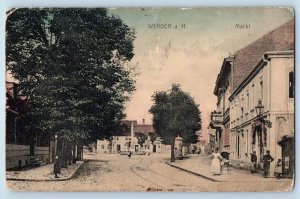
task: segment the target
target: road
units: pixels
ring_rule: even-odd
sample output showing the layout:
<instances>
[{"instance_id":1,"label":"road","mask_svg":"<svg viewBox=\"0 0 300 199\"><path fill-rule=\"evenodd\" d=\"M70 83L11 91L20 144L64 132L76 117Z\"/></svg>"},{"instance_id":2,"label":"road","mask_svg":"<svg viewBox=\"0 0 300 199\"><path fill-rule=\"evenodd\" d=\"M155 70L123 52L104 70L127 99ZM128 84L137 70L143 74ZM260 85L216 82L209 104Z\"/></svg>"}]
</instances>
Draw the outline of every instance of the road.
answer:
<instances>
[{"instance_id":1,"label":"road","mask_svg":"<svg viewBox=\"0 0 300 199\"><path fill-rule=\"evenodd\" d=\"M202 184L212 183L210 181L178 170L165 164L167 156L158 154L147 156L133 156L129 159L126 155L109 154L97 154L99 155L88 156L84 157L89 160L79 169L76 177L68 181L46 182L31 182L9 181L7 182L9 187L13 186L15 190L48 191L209 191Z\"/></svg>"},{"instance_id":2,"label":"road","mask_svg":"<svg viewBox=\"0 0 300 199\"><path fill-rule=\"evenodd\" d=\"M254 185L253 183L239 183L213 182L195 175L182 171L165 164L168 157L167 155L151 154L150 156L136 155L129 159L126 155L108 154L98 154L96 155L90 155L85 157L87 160L78 171L75 178L68 181L44 182L32 182L10 181L7 182L8 187L14 187L14 190L27 191L102 191L106 192L117 191L165 191L186 192L221 191L272 191L273 186L278 184L270 184L258 183Z\"/></svg>"}]
</instances>

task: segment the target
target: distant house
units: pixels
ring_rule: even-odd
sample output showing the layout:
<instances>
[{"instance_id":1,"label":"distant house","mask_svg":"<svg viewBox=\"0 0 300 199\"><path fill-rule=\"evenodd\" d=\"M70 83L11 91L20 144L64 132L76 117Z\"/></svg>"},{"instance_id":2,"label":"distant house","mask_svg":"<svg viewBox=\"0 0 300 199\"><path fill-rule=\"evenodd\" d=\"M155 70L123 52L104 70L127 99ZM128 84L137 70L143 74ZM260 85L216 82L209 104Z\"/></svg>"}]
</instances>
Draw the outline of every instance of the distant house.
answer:
<instances>
[{"instance_id":1,"label":"distant house","mask_svg":"<svg viewBox=\"0 0 300 199\"><path fill-rule=\"evenodd\" d=\"M138 143L138 139L135 134L141 133L146 135L149 136L154 133L153 126L149 124L145 124L144 119L142 124L138 124L136 120L122 120L121 122L125 127L124 131L113 133L113 134L110 140L107 139L97 140L97 152L100 153L118 153L122 151L132 151L137 152L143 150L144 152L146 145L149 150L150 150L151 145L150 144L148 139L148 141L146 140L144 145L142 146Z\"/></svg>"}]
</instances>

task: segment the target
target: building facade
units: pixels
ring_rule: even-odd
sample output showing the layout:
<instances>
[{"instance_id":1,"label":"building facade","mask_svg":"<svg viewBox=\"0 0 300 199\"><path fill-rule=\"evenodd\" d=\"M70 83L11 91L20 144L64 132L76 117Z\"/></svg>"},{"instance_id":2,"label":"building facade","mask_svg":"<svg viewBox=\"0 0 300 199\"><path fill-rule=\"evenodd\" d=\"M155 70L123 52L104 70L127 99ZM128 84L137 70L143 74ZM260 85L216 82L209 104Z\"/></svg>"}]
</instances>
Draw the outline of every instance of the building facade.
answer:
<instances>
[{"instance_id":1,"label":"building facade","mask_svg":"<svg viewBox=\"0 0 300 199\"><path fill-rule=\"evenodd\" d=\"M222 65L221 70L217 77L216 84L213 94L217 96L217 109L211 113L211 122L209 128L215 130L215 137L214 148L218 148L220 152L224 151L229 152L230 150L230 104L228 99L231 94L232 88L232 81L235 77L232 76L232 68L233 56L228 56L230 57L225 58Z\"/></svg>"},{"instance_id":2,"label":"building facade","mask_svg":"<svg viewBox=\"0 0 300 199\"><path fill-rule=\"evenodd\" d=\"M257 66L239 87L235 91L230 97L231 107L231 130L232 160L237 163L244 162L246 167L250 167L250 153L256 151L259 165L262 169L263 163L263 156L268 149L275 161L271 163L270 176L273 176L275 166L277 159L282 159L284 166L285 174L290 176L294 160L294 147L291 148L290 153L282 153L284 149L281 143L288 141L291 147L294 145L293 136L294 138L294 51L289 50L283 51L266 52L262 58L261 62ZM261 122L259 118L256 109L260 103L264 108L261 114Z\"/></svg>"},{"instance_id":3,"label":"building facade","mask_svg":"<svg viewBox=\"0 0 300 199\"><path fill-rule=\"evenodd\" d=\"M236 52L224 60L221 70L217 78L214 94L218 97L217 110L212 113L211 129L215 129L215 147L219 147L223 151L229 151L231 162L234 166L248 168L250 167L250 155L255 150L258 157L258 164L261 169L263 165L263 157L268 149L274 160L271 164L269 177L273 177L274 173L275 163L278 159L282 159L283 165L283 172L285 176L293 176L294 170L294 153L295 149L294 140L294 35L294 21L292 20L270 32L257 40Z\"/></svg>"},{"instance_id":4,"label":"building facade","mask_svg":"<svg viewBox=\"0 0 300 199\"><path fill-rule=\"evenodd\" d=\"M137 134L143 134L146 136L150 137L151 134L153 134L153 126L149 124L145 124L144 119L142 124L138 124L136 120L124 120L121 122L124 126L125 124L125 128L122 132L116 133L115 133L109 139L97 140L97 152L100 153L118 153L128 151L136 152L141 151L153 150L153 146L151 140L147 139L141 146L137 137Z\"/></svg>"}]
</instances>

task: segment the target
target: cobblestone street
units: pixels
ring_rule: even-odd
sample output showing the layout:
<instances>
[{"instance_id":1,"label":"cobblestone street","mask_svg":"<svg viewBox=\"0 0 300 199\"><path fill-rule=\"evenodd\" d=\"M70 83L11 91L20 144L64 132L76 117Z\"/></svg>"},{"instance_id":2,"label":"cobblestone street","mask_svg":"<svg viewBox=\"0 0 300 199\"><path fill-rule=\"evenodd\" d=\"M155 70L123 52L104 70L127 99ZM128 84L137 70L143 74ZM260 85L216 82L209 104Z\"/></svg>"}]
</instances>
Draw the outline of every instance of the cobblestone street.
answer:
<instances>
[{"instance_id":1,"label":"cobblestone street","mask_svg":"<svg viewBox=\"0 0 300 199\"><path fill-rule=\"evenodd\" d=\"M143 191L190 191L194 192L219 191L273 191L286 190L289 184L291 190L292 180L255 182L238 182L231 181L230 183L222 182L215 182L187 172L179 170L166 164L168 158L168 154L163 155L157 154L152 154L149 156L133 156L130 160L126 155L122 156L115 154L91 154L85 156L86 161L79 169L73 179L65 181L43 181L39 182L25 181L7 181L7 184L10 189L22 191Z\"/></svg>"}]
</instances>

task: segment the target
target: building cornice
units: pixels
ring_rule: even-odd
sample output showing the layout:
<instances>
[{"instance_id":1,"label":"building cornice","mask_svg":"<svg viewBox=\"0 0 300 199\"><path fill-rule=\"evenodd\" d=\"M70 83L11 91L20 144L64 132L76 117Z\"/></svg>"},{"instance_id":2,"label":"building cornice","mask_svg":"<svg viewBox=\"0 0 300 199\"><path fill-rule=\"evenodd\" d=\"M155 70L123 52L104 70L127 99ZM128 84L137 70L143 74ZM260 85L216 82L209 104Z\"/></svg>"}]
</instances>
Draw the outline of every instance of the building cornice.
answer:
<instances>
[{"instance_id":1,"label":"building cornice","mask_svg":"<svg viewBox=\"0 0 300 199\"><path fill-rule=\"evenodd\" d=\"M231 70L231 66L230 62L234 61L233 60L233 56L225 58L224 59L220 72L217 77L214 90L213 94L217 96L219 95L219 89L221 82L225 76L229 74Z\"/></svg>"}]
</instances>

